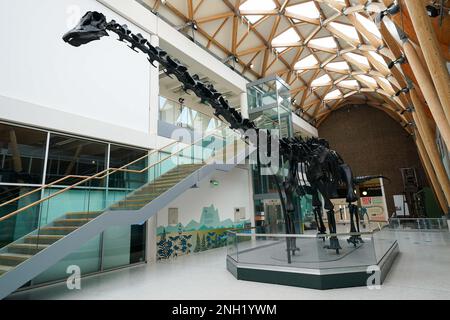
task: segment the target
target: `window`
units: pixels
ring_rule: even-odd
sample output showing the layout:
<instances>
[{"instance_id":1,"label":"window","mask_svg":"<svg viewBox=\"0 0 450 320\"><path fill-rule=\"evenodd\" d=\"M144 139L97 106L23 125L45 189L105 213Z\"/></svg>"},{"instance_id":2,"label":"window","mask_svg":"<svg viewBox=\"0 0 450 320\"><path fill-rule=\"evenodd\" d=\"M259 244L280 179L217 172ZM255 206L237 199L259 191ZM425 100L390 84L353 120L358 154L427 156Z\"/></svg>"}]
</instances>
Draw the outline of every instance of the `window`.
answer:
<instances>
[{"instance_id":1,"label":"window","mask_svg":"<svg viewBox=\"0 0 450 320\"><path fill-rule=\"evenodd\" d=\"M272 46L276 47L276 51L280 52L286 49L286 45L291 45L293 44L298 43L302 40L301 39L297 32L292 28L291 28L274 38L272 42ZM280 45L284 47L278 47L276 46L281 46Z\"/></svg>"},{"instance_id":2,"label":"window","mask_svg":"<svg viewBox=\"0 0 450 320\"><path fill-rule=\"evenodd\" d=\"M360 69L361 67L359 66L365 67L363 68L368 68L370 67L369 62L367 58L361 55L350 52L345 54L344 53L344 58L348 60L351 63L356 64Z\"/></svg>"},{"instance_id":3,"label":"window","mask_svg":"<svg viewBox=\"0 0 450 320\"><path fill-rule=\"evenodd\" d=\"M298 70L305 69L310 69L318 67L318 60L312 55L309 56L301 60L296 63L294 68Z\"/></svg>"},{"instance_id":4,"label":"window","mask_svg":"<svg viewBox=\"0 0 450 320\"><path fill-rule=\"evenodd\" d=\"M335 90L331 92L330 92L325 96L324 101L330 100L334 100L338 99L342 97L342 94L340 90L337 89Z\"/></svg>"},{"instance_id":5,"label":"window","mask_svg":"<svg viewBox=\"0 0 450 320\"><path fill-rule=\"evenodd\" d=\"M342 80L344 81L340 81L337 85L339 87L353 90L357 90L361 87L360 86L358 82L359 81L353 80Z\"/></svg>"},{"instance_id":6,"label":"window","mask_svg":"<svg viewBox=\"0 0 450 320\"><path fill-rule=\"evenodd\" d=\"M355 15L358 21L363 25L365 29L374 35L378 38L381 39L381 35L376 25L372 21L358 13L355 13Z\"/></svg>"},{"instance_id":7,"label":"window","mask_svg":"<svg viewBox=\"0 0 450 320\"><path fill-rule=\"evenodd\" d=\"M347 72L351 69L350 68L347 62L343 61L342 62L338 62L328 63L325 67L325 69L332 71L339 72L343 72L343 71Z\"/></svg>"},{"instance_id":8,"label":"window","mask_svg":"<svg viewBox=\"0 0 450 320\"><path fill-rule=\"evenodd\" d=\"M376 80L369 76L365 75L357 75L355 77L366 85L366 86L371 87L378 87Z\"/></svg>"},{"instance_id":9,"label":"window","mask_svg":"<svg viewBox=\"0 0 450 320\"><path fill-rule=\"evenodd\" d=\"M89 176L102 171L106 169L107 144L60 135L51 134L49 148L46 183L52 182L68 175L76 175ZM66 185L75 183L72 181L66 180L60 184Z\"/></svg>"},{"instance_id":10,"label":"window","mask_svg":"<svg viewBox=\"0 0 450 320\"><path fill-rule=\"evenodd\" d=\"M317 8L313 0L309 2L307 2L291 6L286 8L286 12L291 15L297 19L305 20L309 21L310 20L319 19L320 17L320 13Z\"/></svg>"},{"instance_id":11,"label":"window","mask_svg":"<svg viewBox=\"0 0 450 320\"><path fill-rule=\"evenodd\" d=\"M127 169L139 170L145 169L148 163L147 152L148 151L126 147L115 145L110 145L110 157L109 168L119 168L141 158L144 158L127 167ZM109 188L119 188L132 187L134 188L147 182L147 172L139 173L119 171L111 174L109 178Z\"/></svg>"},{"instance_id":12,"label":"window","mask_svg":"<svg viewBox=\"0 0 450 320\"><path fill-rule=\"evenodd\" d=\"M359 39L358 34L355 27L341 23L334 22L330 22L329 26L331 27L331 31L345 40L345 38L349 38L349 39L359 43Z\"/></svg>"},{"instance_id":13,"label":"window","mask_svg":"<svg viewBox=\"0 0 450 320\"><path fill-rule=\"evenodd\" d=\"M330 76L326 74L318 78L313 81L312 81L311 85L312 87L316 87L330 85L332 81L333 80L329 77Z\"/></svg>"},{"instance_id":14,"label":"window","mask_svg":"<svg viewBox=\"0 0 450 320\"><path fill-rule=\"evenodd\" d=\"M5 183L38 184L42 184L45 151L47 136L46 132L8 125L0 124L0 182Z\"/></svg>"},{"instance_id":15,"label":"window","mask_svg":"<svg viewBox=\"0 0 450 320\"><path fill-rule=\"evenodd\" d=\"M248 0L242 4L239 8L241 12L243 12L245 17L253 24L259 21L263 16L264 15L244 14L247 12L261 12L268 11L276 9L276 6L273 0Z\"/></svg>"},{"instance_id":16,"label":"window","mask_svg":"<svg viewBox=\"0 0 450 320\"><path fill-rule=\"evenodd\" d=\"M337 45L335 40L334 37L326 37L322 38L319 38L310 40L309 42L309 46L318 49L337 49Z\"/></svg>"}]
</instances>

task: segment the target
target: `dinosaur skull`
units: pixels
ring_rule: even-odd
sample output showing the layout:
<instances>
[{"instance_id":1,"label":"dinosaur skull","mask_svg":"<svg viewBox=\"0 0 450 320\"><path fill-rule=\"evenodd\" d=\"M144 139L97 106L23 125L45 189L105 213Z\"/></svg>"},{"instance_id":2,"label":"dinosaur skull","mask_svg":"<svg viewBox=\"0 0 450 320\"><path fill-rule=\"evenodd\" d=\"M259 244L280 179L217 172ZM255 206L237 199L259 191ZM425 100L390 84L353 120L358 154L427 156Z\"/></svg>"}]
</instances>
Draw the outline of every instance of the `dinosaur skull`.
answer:
<instances>
[{"instance_id":1,"label":"dinosaur skull","mask_svg":"<svg viewBox=\"0 0 450 320\"><path fill-rule=\"evenodd\" d=\"M77 26L68 32L63 36L63 40L71 45L77 47L99 39L104 36L108 36L108 33L106 31L106 17L102 14L98 12L87 12L81 19Z\"/></svg>"}]
</instances>

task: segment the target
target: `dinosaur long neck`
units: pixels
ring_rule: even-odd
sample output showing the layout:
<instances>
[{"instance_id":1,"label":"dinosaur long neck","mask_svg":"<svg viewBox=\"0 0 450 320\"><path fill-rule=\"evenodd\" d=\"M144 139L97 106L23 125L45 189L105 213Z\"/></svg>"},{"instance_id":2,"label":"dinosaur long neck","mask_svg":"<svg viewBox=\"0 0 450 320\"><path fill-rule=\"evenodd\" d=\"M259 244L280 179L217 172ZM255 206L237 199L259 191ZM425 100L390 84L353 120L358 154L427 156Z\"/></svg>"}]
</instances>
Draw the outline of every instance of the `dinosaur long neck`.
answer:
<instances>
[{"instance_id":1,"label":"dinosaur long neck","mask_svg":"<svg viewBox=\"0 0 450 320\"><path fill-rule=\"evenodd\" d=\"M105 25L105 29L118 35L120 41L128 43L130 48L135 51L138 50L147 55L150 63L155 67L155 61L159 63L165 71L168 76L174 75L183 85L184 89L193 91L203 102L207 102L215 111L215 115L229 123L231 129L237 129L245 131L252 129L257 129L255 125L252 121L243 118L242 114L230 106L222 94L216 91L213 85L200 81L198 75L192 75L188 72L187 68L160 48L152 46L141 34L133 34L126 25L120 25L113 20Z\"/></svg>"}]
</instances>

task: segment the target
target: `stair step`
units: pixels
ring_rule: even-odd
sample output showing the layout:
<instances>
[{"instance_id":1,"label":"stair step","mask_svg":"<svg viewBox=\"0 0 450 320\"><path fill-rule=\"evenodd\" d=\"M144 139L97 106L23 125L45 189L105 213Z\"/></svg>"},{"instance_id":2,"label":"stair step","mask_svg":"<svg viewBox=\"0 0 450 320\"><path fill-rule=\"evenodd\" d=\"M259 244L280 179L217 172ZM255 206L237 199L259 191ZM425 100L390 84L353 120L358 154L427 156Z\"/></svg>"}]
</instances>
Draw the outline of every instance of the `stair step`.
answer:
<instances>
[{"instance_id":1,"label":"stair step","mask_svg":"<svg viewBox=\"0 0 450 320\"><path fill-rule=\"evenodd\" d=\"M0 276L1 276L14 268L15 267L0 265Z\"/></svg>"},{"instance_id":2,"label":"stair step","mask_svg":"<svg viewBox=\"0 0 450 320\"><path fill-rule=\"evenodd\" d=\"M7 247L8 251L8 253L15 253L33 255L44 249L48 247L50 245L38 244L40 245L32 244L28 244L22 243L24 244L12 244Z\"/></svg>"},{"instance_id":3,"label":"stair step","mask_svg":"<svg viewBox=\"0 0 450 320\"><path fill-rule=\"evenodd\" d=\"M122 207L135 206L144 206L152 201L153 200L147 201L143 201L143 200L141 201L122 201L113 205L112 208L118 207L118 206Z\"/></svg>"},{"instance_id":4,"label":"stair step","mask_svg":"<svg viewBox=\"0 0 450 320\"><path fill-rule=\"evenodd\" d=\"M81 226L92 220L94 220L90 218L85 218L87 219L64 219L56 220L52 223L56 226Z\"/></svg>"},{"instance_id":5,"label":"stair step","mask_svg":"<svg viewBox=\"0 0 450 320\"><path fill-rule=\"evenodd\" d=\"M173 179L163 179L157 180L151 183L147 186L141 189L151 188L153 186L161 185L172 184L176 184L181 181L185 179L187 177L179 177L181 178Z\"/></svg>"},{"instance_id":6,"label":"stair step","mask_svg":"<svg viewBox=\"0 0 450 320\"><path fill-rule=\"evenodd\" d=\"M134 210L139 209L145 206L148 203L140 203L136 204L124 204L114 205L110 208L114 210L121 209L132 209Z\"/></svg>"},{"instance_id":7,"label":"stair step","mask_svg":"<svg viewBox=\"0 0 450 320\"><path fill-rule=\"evenodd\" d=\"M155 189L162 186L169 185L174 185L178 183L183 180L185 179L183 177L182 179L170 181L165 181L163 180L151 183L144 187L139 190L150 190Z\"/></svg>"},{"instance_id":8,"label":"stair step","mask_svg":"<svg viewBox=\"0 0 450 320\"><path fill-rule=\"evenodd\" d=\"M63 238L65 236L61 235L31 235L33 236L29 236L24 239L25 243L34 244L52 244L57 241Z\"/></svg>"},{"instance_id":9,"label":"stair step","mask_svg":"<svg viewBox=\"0 0 450 320\"><path fill-rule=\"evenodd\" d=\"M182 176L186 176L193 173L194 172L199 169L196 167L190 167L192 168L187 168L176 170L174 170L174 169L165 173L164 173L159 177L157 179L164 177L171 177Z\"/></svg>"},{"instance_id":10,"label":"stair step","mask_svg":"<svg viewBox=\"0 0 450 320\"><path fill-rule=\"evenodd\" d=\"M70 219L87 218L94 218L101 214L103 212L101 211L93 211L89 212L70 212L65 214L66 217Z\"/></svg>"},{"instance_id":11,"label":"stair step","mask_svg":"<svg viewBox=\"0 0 450 320\"><path fill-rule=\"evenodd\" d=\"M14 267L28 259L32 257L32 255L22 254L6 253L2 253L4 254L0 254L0 265Z\"/></svg>"},{"instance_id":12,"label":"stair step","mask_svg":"<svg viewBox=\"0 0 450 320\"><path fill-rule=\"evenodd\" d=\"M155 180L157 180L165 178L169 178L186 177L196 171L194 170L184 170L186 171L169 172L162 175Z\"/></svg>"},{"instance_id":13,"label":"stair step","mask_svg":"<svg viewBox=\"0 0 450 320\"><path fill-rule=\"evenodd\" d=\"M41 229L40 230L40 234L45 235L66 235L78 229L80 227L72 226L61 226L59 227L54 226L50 227L45 227Z\"/></svg>"},{"instance_id":14,"label":"stair step","mask_svg":"<svg viewBox=\"0 0 450 320\"><path fill-rule=\"evenodd\" d=\"M121 201L128 199L153 199L159 196L163 193L167 191L170 188L167 188L163 189L159 189L158 192L156 192L146 193L144 189L141 194L141 192L139 192L134 194L129 196L129 197L122 199Z\"/></svg>"}]
</instances>

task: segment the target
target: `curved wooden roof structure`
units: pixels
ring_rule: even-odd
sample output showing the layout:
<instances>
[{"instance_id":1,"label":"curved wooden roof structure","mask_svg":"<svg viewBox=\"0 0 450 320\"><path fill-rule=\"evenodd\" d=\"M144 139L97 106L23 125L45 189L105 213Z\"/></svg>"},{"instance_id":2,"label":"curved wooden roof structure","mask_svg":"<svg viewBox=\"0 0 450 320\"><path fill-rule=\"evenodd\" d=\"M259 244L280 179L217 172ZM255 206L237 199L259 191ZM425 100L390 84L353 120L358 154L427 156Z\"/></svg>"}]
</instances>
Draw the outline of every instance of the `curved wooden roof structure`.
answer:
<instances>
[{"instance_id":1,"label":"curved wooden roof structure","mask_svg":"<svg viewBox=\"0 0 450 320\"><path fill-rule=\"evenodd\" d=\"M414 137L423 164L444 213L449 211L450 197L450 180L443 164L436 142L436 135L438 130L447 149L450 145L450 81L448 68L450 37L449 0L440 1L422 0L138 0L154 12L180 27L176 28L192 36L195 40L246 77L253 80L276 74L282 78L290 85L294 111L308 121L318 127L333 111L350 104L365 104L384 111L403 126L406 131ZM425 6L438 4L445 6L440 8L443 13L440 18L429 18Z\"/></svg>"},{"instance_id":2,"label":"curved wooden roof structure","mask_svg":"<svg viewBox=\"0 0 450 320\"><path fill-rule=\"evenodd\" d=\"M367 104L384 111L401 123L410 134L414 129L408 128L413 120L407 111L411 103L410 98L398 92L407 86L406 76L415 81L414 75L406 68L405 72L400 68L389 69L388 64L399 57L400 51L396 39L376 23L377 16L395 3L390 0L240 0L143 0L152 10L178 26L195 26L186 31L193 32L196 40L250 79L257 79L274 74L280 75L291 87L294 106L302 117L318 126L323 122L332 111L348 104ZM419 43L404 3L400 2L400 12L392 16L394 22L403 26L413 42ZM448 58L448 37L443 30L450 25L446 18L442 28L435 23L442 45L445 57ZM420 92L421 101L426 102Z\"/></svg>"}]
</instances>

